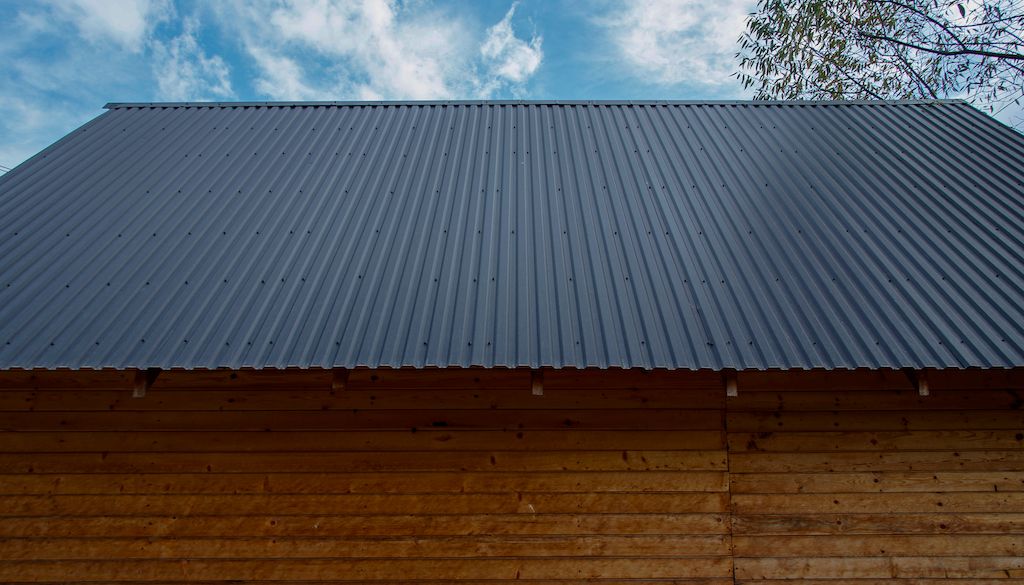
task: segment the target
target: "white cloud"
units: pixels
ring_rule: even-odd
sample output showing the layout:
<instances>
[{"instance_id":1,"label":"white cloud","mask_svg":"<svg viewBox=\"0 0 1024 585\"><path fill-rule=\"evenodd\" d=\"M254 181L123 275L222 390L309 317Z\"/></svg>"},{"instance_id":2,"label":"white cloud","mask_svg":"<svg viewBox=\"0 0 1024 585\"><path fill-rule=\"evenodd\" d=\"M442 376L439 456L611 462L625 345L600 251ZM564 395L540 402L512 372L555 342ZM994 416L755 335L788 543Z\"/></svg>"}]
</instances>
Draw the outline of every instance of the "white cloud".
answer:
<instances>
[{"instance_id":1,"label":"white cloud","mask_svg":"<svg viewBox=\"0 0 1024 585\"><path fill-rule=\"evenodd\" d=\"M540 66L543 56L542 47L542 37L535 35L527 42L515 36L511 23L517 4L514 3L501 21L488 29L486 38L481 47L481 52L489 69L495 77L516 84L524 82L535 73Z\"/></svg>"},{"instance_id":2,"label":"white cloud","mask_svg":"<svg viewBox=\"0 0 1024 585\"><path fill-rule=\"evenodd\" d=\"M115 95L123 95L127 81L145 77L149 68L132 66L139 56L130 50L111 50L111 44L120 49L120 39L85 37L82 27L92 27L94 22L83 15L84 21L70 20L79 9L69 2L57 8L44 3L23 3L16 12L0 20L0 58L6 65L0 69L0 164L13 167L100 112L100 107Z\"/></svg>"},{"instance_id":3,"label":"white cloud","mask_svg":"<svg viewBox=\"0 0 1024 585\"><path fill-rule=\"evenodd\" d=\"M108 101L149 101L233 97L225 61L202 48L195 18L177 22L169 20L174 11L168 2L103 2L80 0L69 0L59 3L23 3L9 19L0 19L0 57L7 66L0 68L0 164L12 167L101 112L101 106Z\"/></svg>"},{"instance_id":4,"label":"white cloud","mask_svg":"<svg viewBox=\"0 0 1024 585\"><path fill-rule=\"evenodd\" d=\"M160 100L185 101L219 98L228 98L234 96L229 77L229 68L219 55L208 56L199 45L195 32L198 23L192 18L185 20L182 34L165 42L154 41L152 45L155 59L154 72L157 78Z\"/></svg>"},{"instance_id":5,"label":"white cloud","mask_svg":"<svg viewBox=\"0 0 1024 585\"><path fill-rule=\"evenodd\" d=\"M196 35L199 24L195 17L181 19L181 34L166 40L159 39L153 31L157 26L175 20L177 15L171 0L50 0L56 16L75 27L82 39L92 44L112 43L142 57L152 57L152 69L157 82L157 91L153 99L176 101L234 97L229 78L229 68L220 56L207 54L200 45Z\"/></svg>"},{"instance_id":6,"label":"white cloud","mask_svg":"<svg viewBox=\"0 0 1024 585\"><path fill-rule=\"evenodd\" d=\"M245 47L259 70L255 88L273 99L346 98L369 99L440 99L492 93L507 84L523 84L537 71L541 61L541 38L536 36L528 42L516 37L511 26L514 6L498 24L490 28L482 42L471 26L455 15L434 9L422 2L402 3L391 0L288 0L284 2L263 1L257 4L234 4L231 11L220 10L222 17L233 19L233 25L239 28Z\"/></svg>"},{"instance_id":7,"label":"white cloud","mask_svg":"<svg viewBox=\"0 0 1024 585\"><path fill-rule=\"evenodd\" d=\"M168 0L49 0L57 15L75 24L82 36L93 42L111 41L130 51L139 52L143 49L148 34L155 23L168 18L173 14L173 8Z\"/></svg>"},{"instance_id":8,"label":"white cloud","mask_svg":"<svg viewBox=\"0 0 1024 585\"><path fill-rule=\"evenodd\" d=\"M602 17L596 22L605 29L617 51L617 56L637 77L661 85L672 85L684 83L711 86L728 84L736 67L734 55L737 49L737 40L744 29L747 15L754 7L752 0L719 0L713 3L696 0L635 0L622 9Z\"/></svg>"},{"instance_id":9,"label":"white cloud","mask_svg":"<svg viewBox=\"0 0 1024 585\"><path fill-rule=\"evenodd\" d=\"M100 106L109 101L170 101L235 98L237 93L246 99L413 99L484 98L524 92L543 63L542 38L515 30L521 13L513 3L502 18L482 23L460 7L440 8L436 0L224 0L214 3L175 3L169 0L42 0L38 2L10 2L10 14L0 21L0 57L7 66L0 68L0 165L13 166L102 111ZM219 44L235 44L224 52L205 42L211 33L220 33ZM246 58L240 64L226 60L235 48ZM188 5L191 17L179 14Z\"/></svg>"},{"instance_id":10,"label":"white cloud","mask_svg":"<svg viewBox=\"0 0 1024 585\"><path fill-rule=\"evenodd\" d=\"M285 56L274 54L258 46L249 46L248 51L249 55L255 60L262 75L254 81L254 89L261 94L275 100L293 101L312 100L324 97L315 89L307 85L303 79L303 72L301 67L292 59Z\"/></svg>"},{"instance_id":11,"label":"white cloud","mask_svg":"<svg viewBox=\"0 0 1024 585\"><path fill-rule=\"evenodd\" d=\"M75 126L85 121L90 115L78 119L64 111L55 111L37 103L32 99L25 99L6 92L0 96L0 134L3 138L0 142L0 164L9 167L16 166Z\"/></svg>"}]
</instances>

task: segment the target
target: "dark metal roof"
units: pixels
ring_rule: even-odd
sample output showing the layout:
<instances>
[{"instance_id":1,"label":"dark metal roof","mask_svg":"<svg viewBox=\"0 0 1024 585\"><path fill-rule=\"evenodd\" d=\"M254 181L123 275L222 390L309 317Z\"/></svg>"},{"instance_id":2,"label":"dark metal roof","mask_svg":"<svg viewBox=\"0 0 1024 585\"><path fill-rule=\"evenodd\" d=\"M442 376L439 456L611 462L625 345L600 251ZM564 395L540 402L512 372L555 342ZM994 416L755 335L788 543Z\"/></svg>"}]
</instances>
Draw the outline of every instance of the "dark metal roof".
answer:
<instances>
[{"instance_id":1,"label":"dark metal roof","mask_svg":"<svg viewBox=\"0 0 1024 585\"><path fill-rule=\"evenodd\" d=\"M1024 367L1024 137L960 102L819 103L679 102L332 102L315 104L120 104L0 178L0 368L475 366L701 368Z\"/></svg>"}]
</instances>

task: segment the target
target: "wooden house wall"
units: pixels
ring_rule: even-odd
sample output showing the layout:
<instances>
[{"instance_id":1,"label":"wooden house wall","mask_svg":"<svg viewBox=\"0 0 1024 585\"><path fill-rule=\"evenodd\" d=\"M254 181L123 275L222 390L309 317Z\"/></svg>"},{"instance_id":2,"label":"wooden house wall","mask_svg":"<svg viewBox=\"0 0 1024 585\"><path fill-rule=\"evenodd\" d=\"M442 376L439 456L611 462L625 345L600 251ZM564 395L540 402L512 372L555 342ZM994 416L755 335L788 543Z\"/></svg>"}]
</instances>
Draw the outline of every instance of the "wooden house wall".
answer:
<instances>
[{"instance_id":1,"label":"wooden house wall","mask_svg":"<svg viewBox=\"0 0 1024 585\"><path fill-rule=\"evenodd\" d=\"M806 374L740 374L740 396L726 399L720 373L546 372L543 397L531 395L529 371L384 371L354 370L345 389L332 390L330 372L165 372L142 398L133 398L131 373L0 373L0 582L349 582L353 584L466 582L719 584L803 582L869 585L900 577L906 585L946 583L1024 583L1024 424L1018 374L957 374L934 378L932 396L919 398L902 373Z\"/></svg>"},{"instance_id":2,"label":"wooden house wall","mask_svg":"<svg viewBox=\"0 0 1024 585\"><path fill-rule=\"evenodd\" d=\"M931 396L920 397L899 374L865 374L848 377L813 375L783 377L779 374L750 375L738 397L729 399L727 418L734 560L737 582L765 585L797 581L843 585L969 583L1024 583L1024 382L1018 374L961 372L930 376Z\"/></svg>"}]
</instances>

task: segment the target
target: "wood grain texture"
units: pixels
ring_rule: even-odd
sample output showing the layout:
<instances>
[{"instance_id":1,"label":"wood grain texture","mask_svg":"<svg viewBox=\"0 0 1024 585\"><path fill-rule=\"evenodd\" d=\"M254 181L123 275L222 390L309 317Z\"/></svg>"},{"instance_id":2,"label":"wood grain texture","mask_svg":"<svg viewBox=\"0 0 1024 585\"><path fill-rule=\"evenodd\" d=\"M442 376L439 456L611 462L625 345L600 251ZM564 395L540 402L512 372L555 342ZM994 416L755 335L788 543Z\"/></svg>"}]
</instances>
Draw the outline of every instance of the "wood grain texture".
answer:
<instances>
[{"instance_id":1,"label":"wood grain texture","mask_svg":"<svg viewBox=\"0 0 1024 585\"><path fill-rule=\"evenodd\" d=\"M688 493L626 494L564 493L438 494L428 493L312 495L273 494L267 495L60 495L0 496L0 516L131 516L147 514L166 516L193 515L214 515L226 511L243 516L277 513L288 515L310 515L320 513L337 515L482 514L508 514L519 513L542 514L601 513L607 511L660 514L683 513L724 513L728 508L728 493Z\"/></svg>"},{"instance_id":2,"label":"wood grain texture","mask_svg":"<svg viewBox=\"0 0 1024 585\"><path fill-rule=\"evenodd\" d=\"M1024 422L1019 374L938 375L929 375L933 395L921 398L910 387L900 388L898 378L878 376L878 387L849 385L847 391L817 389L801 380L789 387L782 376L767 376L777 384L728 399L727 420L734 562L736 583L767 585L786 583L874 584L1011 583L1024 579Z\"/></svg>"},{"instance_id":3,"label":"wood grain texture","mask_svg":"<svg viewBox=\"0 0 1024 585\"><path fill-rule=\"evenodd\" d=\"M734 553L740 557L806 557L809 551L820 557L921 556L943 557L948 556L1019 556L1024 554L1024 534L942 534L938 535L925 534L921 535L888 535L880 536L858 535L839 535L826 538L817 535L789 536L770 535L753 537L747 536L733 536Z\"/></svg>"},{"instance_id":4,"label":"wood grain texture","mask_svg":"<svg viewBox=\"0 0 1024 585\"><path fill-rule=\"evenodd\" d=\"M609 451L618 452L636 450L682 451L724 450L724 437L720 431L656 430L639 432L635 430L597 431L566 430L554 431L529 431L519 430L489 431L436 429L411 431L348 430L322 431L201 431L164 429L168 432L144 430L133 432L112 432L102 431L71 433L28 432L6 434L0 438L0 447L6 451L24 453L35 451L84 453L93 452L283 452L402 452L521 451L546 452Z\"/></svg>"},{"instance_id":5,"label":"wood grain texture","mask_svg":"<svg viewBox=\"0 0 1024 585\"><path fill-rule=\"evenodd\" d=\"M216 538L237 537L295 537L408 536L529 535L556 536L579 535L722 535L730 532L727 514L632 514L628 513L574 514L392 515L353 515L333 516L324 514L289 516L271 511L261 516L241 516L225 511L219 515L155 516L13 517L0 520L0 538L190 537Z\"/></svg>"},{"instance_id":6,"label":"wood grain texture","mask_svg":"<svg viewBox=\"0 0 1024 585\"><path fill-rule=\"evenodd\" d=\"M671 451L464 451L437 451L428 452L308 452L302 451L262 452L162 452L158 456L144 452L78 452L68 453L34 452L0 454L0 469L5 473L262 473L290 473L372 471L404 472L421 471L467 472L480 471L530 472L535 471L693 471L726 470L727 456L725 450ZM246 448L235 444L234 448Z\"/></svg>"},{"instance_id":7,"label":"wood grain texture","mask_svg":"<svg viewBox=\"0 0 1024 585\"><path fill-rule=\"evenodd\" d=\"M441 577L454 581L555 579L576 580L601 578L627 580L643 575L654 579L727 577L731 575L732 562L726 555L702 558L505 558L475 559L458 558L340 559L287 559L275 558L170 560L156 559L130 559L35 561L10 561L0 564L0 581L13 583L64 580L70 577L82 581L108 580L143 581L177 579L186 582L209 580L233 581L328 580L342 576L342 582L350 580L374 580L388 582L419 576L435 579Z\"/></svg>"},{"instance_id":8,"label":"wood grain texture","mask_svg":"<svg viewBox=\"0 0 1024 585\"><path fill-rule=\"evenodd\" d=\"M731 530L738 535L808 535L863 534L891 535L896 534L1024 534L1024 514L1020 511L1002 511L998 513L928 513L874 514L868 513L834 514L819 513L807 514L780 514L736 515L731 518Z\"/></svg>"},{"instance_id":9,"label":"wood grain texture","mask_svg":"<svg viewBox=\"0 0 1024 585\"><path fill-rule=\"evenodd\" d=\"M876 492L983 492L988 491L1011 492L1024 491L1024 471L944 471L928 472L881 471L875 472L784 473L737 473L729 476L731 492L735 494L750 493L803 493Z\"/></svg>"},{"instance_id":10,"label":"wood grain texture","mask_svg":"<svg viewBox=\"0 0 1024 585\"><path fill-rule=\"evenodd\" d=\"M163 372L143 399L131 398L132 375L121 372L0 372L0 583L214 583L243 582L426 585L456 582L541 585L648 583L702 585L796 583L938 585L942 583L1024 583L1024 409L1021 372L932 373L932 396L919 397L903 372L740 372L738 397L726 398L721 374L709 372L544 371L544 396L531 395L528 370L354 370L342 390L331 390L332 374L324 371Z\"/></svg>"},{"instance_id":11,"label":"wood grain texture","mask_svg":"<svg viewBox=\"0 0 1024 585\"><path fill-rule=\"evenodd\" d=\"M120 494L287 494L478 493L500 494L542 492L612 493L681 492L723 492L728 490L728 475L723 471L685 471L632 473L628 471L584 472L560 471L516 472L360 472L338 473L203 473L127 474L12 474L0 476L0 495L58 494L77 495Z\"/></svg>"},{"instance_id":12,"label":"wood grain texture","mask_svg":"<svg viewBox=\"0 0 1024 585\"><path fill-rule=\"evenodd\" d=\"M313 559L378 558L485 558L514 556L521 557L661 557L670 558L689 557L702 558L719 555L726 542L727 536L646 535L524 536L500 535L475 535L471 536L350 537L332 538L319 537L167 538L87 538L50 540L16 539L0 541L0 557L10 560L79 560L102 559L232 559L249 557L282 559L305 558ZM999 550L1013 548L1007 545Z\"/></svg>"},{"instance_id":13,"label":"wood grain texture","mask_svg":"<svg viewBox=\"0 0 1024 585\"><path fill-rule=\"evenodd\" d=\"M164 372L140 400L116 373L99 373L91 386L85 373L69 374L65 385L51 372L0 376L0 582L191 582L500 583L667 583L721 585L732 582L729 481L723 405L717 374L553 372L545 376L545 396L533 396L522 372L421 372L352 370L344 390L331 391L331 376L320 372Z\"/></svg>"},{"instance_id":14,"label":"wood grain texture","mask_svg":"<svg viewBox=\"0 0 1024 585\"><path fill-rule=\"evenodd\" d=\"M996 556L972 557L927 555L915 557L886 556L858 557L748 558L737 558L735 565L736 578L741 579L780 579L890 578L895 579L920 578L973 579L978 578L1024 578L1024 557L1015 556L1011 557Z\"/></svg>"}]
</instances>

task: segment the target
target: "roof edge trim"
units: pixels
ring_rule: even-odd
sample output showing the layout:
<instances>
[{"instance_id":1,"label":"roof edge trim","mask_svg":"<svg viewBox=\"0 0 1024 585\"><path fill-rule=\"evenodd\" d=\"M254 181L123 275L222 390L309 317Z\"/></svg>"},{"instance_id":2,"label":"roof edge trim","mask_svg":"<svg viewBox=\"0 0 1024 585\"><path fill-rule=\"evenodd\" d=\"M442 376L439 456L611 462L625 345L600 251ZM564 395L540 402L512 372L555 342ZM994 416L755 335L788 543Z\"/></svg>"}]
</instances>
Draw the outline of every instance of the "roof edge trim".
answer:
<instances>
[{"instance_id":1,"label":"roof edge trim","mask_svg":"<svg viewBox=\"0 0 1024 585\"><path fill-rule=\"evenodd\" d=\"M140 108L211 108L250 107L316 107L335 106L339 107L358 106L443 106L466 105L608 105L621 106L644 105L712 106L858 106L968 104L965 100L960 99L908 100L420 100L370 101L249 101L227 102L111 102L104 105L104 109Z\"/></svg>"}]
</instances>

